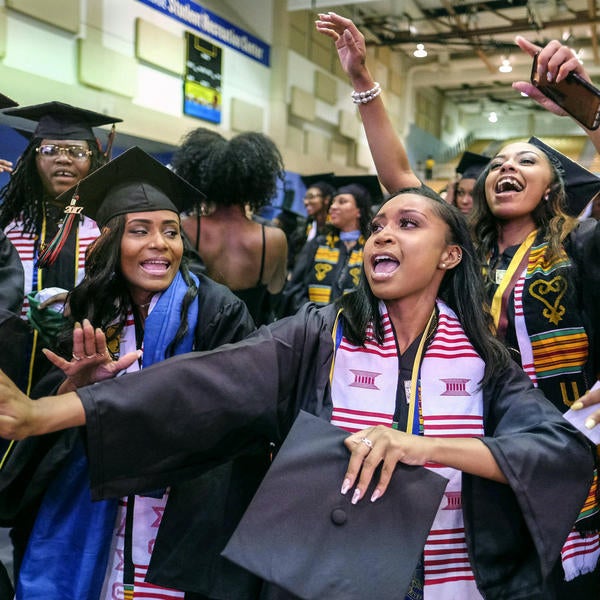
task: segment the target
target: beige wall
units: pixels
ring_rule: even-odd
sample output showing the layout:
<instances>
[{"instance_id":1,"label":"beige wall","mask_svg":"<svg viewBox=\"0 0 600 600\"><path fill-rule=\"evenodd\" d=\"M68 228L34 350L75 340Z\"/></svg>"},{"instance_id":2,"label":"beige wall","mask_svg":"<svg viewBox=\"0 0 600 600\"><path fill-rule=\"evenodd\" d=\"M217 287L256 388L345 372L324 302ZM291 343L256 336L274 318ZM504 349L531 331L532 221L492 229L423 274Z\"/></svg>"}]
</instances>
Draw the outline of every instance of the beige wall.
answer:
<instances>
[{"instance_id":1,"label":"beige wall","mask_svg":"<svg viewBox=\"0 0 600 600\"><path fill-rule=\"evenodd\" d=\"M200 126L215 128L227 136L243 130L259 130L271 136L280 146L288 169L305 173L322 169L345 173L374 171L347 83L330 40L315 33L312 13L305 11L287 13L287 0L253 0L254 10L235 11L236 1L206 1L201 5L272 45L271 67L267 68L215 40L223 49L223 97L222 122L219 126L182 115L182 76L185 68L184 25L134 0L6 0L4 7L0 6L0 78L3 92L24 105L53 100L59 100L124 118L117 131L169 144L177 144L188 129ZM384 88L393 118L399 118L403 90L394 74L401 68L387 51L370 56L371 67Z\"/></svg>"}]
</instances>

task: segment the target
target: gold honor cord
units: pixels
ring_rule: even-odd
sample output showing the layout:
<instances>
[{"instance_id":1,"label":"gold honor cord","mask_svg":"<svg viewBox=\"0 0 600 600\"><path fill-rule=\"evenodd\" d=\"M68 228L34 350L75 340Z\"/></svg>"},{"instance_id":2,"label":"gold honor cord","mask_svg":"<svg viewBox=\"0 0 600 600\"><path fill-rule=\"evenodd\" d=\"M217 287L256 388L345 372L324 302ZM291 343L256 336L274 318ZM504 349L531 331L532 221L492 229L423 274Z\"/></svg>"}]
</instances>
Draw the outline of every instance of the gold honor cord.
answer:
<instances>
[{"instance_id":1,"label":"gold honor cord","mask_svg":"<svg viewBox=\"0 0 600 600\"><path fill-rule=\"evenodd\" d=\"M337 350L336 345L337 332L339 325L339 320L342 313L342 309L339 309L337 313L332 331L333 350L333 354L329 377L330 385L332 384L336 353Z\"/></svg>"},{"instance_id":2,"label":"gold honor cord","mask_svg":"<svg viewBox=\"0 0 600 600\"><path fill-rule=\"evenodd\" d=\"M432 323L436 313L436 308L435 305L421 338L413 364L411 380L409 410L406 428L407 433L412 433L412 429L416 404L418 379L424 346Z\"/></svg>"},{"instance_id":3,"label":"gold honor cord","mask_svg":"<svg viewBox=\"0 0 600 600\"><path fill-rule=\"evenodd\" d=\"M537 229L529 234L524 242L522 243L513 257L505 273L499 286L494 294L490 310L493 318L495 329L498 329L500 319L502 303L502 298L508 286L512 280L515 271L521 263L525 255L530 249L537 235Z\"/></svg>"}]
</instances>

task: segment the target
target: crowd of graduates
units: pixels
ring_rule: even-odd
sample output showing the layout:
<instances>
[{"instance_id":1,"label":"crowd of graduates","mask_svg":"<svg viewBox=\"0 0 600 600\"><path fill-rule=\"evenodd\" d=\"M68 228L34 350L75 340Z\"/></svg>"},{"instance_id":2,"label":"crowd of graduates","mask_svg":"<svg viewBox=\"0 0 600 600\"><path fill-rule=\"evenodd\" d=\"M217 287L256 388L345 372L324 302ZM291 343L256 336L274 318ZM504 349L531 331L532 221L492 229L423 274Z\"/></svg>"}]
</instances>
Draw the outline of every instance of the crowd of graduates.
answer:
<instances>
[{"instance_id":1,"label":"crowd of graduates","mask_svg":"<svg viewBox=\"0 0 600 600\"><path fill-rule=\"evenodd\" d=\"M588 600L600 596L600 498L594 425L600 421L600 393L591 390L599 376L600 227L594 217L600 178L537 138L505 145L492 157L466 152L456 169L460 176L445 199L421 181L388 117L381 88L368 69L364 37L351 20L329 12L318 16L316 30L334 42L365 130L378 176L344 177L327 174L304 177L306 218L286 231L253 218L273 197L285 167L278 147L263 133L242 133L229 139L202 127L187 134L167 168L136 146L111 158L117 119L57 101L22 108L3 95L3 113L32 121L29 143L15 164L0 163L12 175L0 194L0 324L3 339L0 381L0 525L10 529L14 555L13 573L0 573L0 597L23 599L184 598L194 600L358 599L509 598ZM569 48L554 40L541 49L520 37L518 44L555 81L573 71L590 79ZM558 117L568 118L560 108L525 81L513 84ZM585 426L577 428L564 418L591 405ZM114 124L105 144L100 143L93 127ZM600 132L584 130L599 152Z\"/></svg>"}]
</instances>

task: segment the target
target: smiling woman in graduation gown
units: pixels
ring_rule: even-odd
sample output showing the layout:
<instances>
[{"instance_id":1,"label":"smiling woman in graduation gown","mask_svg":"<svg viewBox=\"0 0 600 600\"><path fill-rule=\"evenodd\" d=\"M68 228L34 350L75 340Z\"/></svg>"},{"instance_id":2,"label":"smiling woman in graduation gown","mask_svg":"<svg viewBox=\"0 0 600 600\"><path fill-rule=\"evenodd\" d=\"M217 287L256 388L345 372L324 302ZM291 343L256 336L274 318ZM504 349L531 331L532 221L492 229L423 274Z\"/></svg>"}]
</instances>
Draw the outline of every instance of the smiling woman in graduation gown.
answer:
<instances>
[{"instance_id":1,"label":"smiling woman in graduation gown","mask_svg":"<svg viewBox=\"0 0 600 600\"><path fill-rule=\"evenodd\" d=\"M142 362L162 359L167 352L166 346L179 329L182 312L190 329L181 343L193 350L209 350L222 344L240 340L255 328L244 304L226 288L201 275L192 276L176 260L176 252L157 240L157 233L148 225L151 214L172 214L160 234L176 248L180 237L174 224L184 199L192 203L196 191L159 163L134 147L80 183L80 199L86 211L105 229L100 242L104 242L111 229L119 232L119 224L113 218L123 214L141 213L140 222L126 227L122 238L128 240L129 264L124 262L123 241L119 255L121 259L106 293L118 307L119 289L127 288L125 328L119 338L121 358L127 342L138 348L142 340L130 335L133 320L137 332L145 330L144 338L146 354ZM0 471L0 521L3 526L14 526L13 535L16 551L17 590L28 598L81 597L89 593L87 571L68 559L68 545L80 541L69 538L68 516L60 511L80 516L79 526L87 531L81 542L87 552L100 557L110 543L116 516L108 517L108 536L94 538L94 531L103 529L100 518L89 516L74 499L78 491L74 475L64 478L63 473L71 466L81 435L76 428L55 434L30 438L18 443ZM267 466L267 450L262 447L258 461L254 455L250 465L247 459L229 462L171 489L157 543L152 554L152 562L161 565L170 546L178 545L180 537L172 537L171 519L182 518L195 546L191 551L204 559L214 581L243 579L245 584L253 577L218 556L219 552L234 528ZM101 310L90 299L94 288L84 287L91 280L98 286L98 253L103 251L96 248L89 256L92 266L88 265L86 280L72 295L71 310L86 308L88 317L100 319ZM139 267L131 267L143 258L170 262L163 275L156 267L153 275L141 276ZM216 528L214 513L207 521L202 508L203 503L225 507L216 533L207 527ZM232 474L239 470L255 485L250 489L227 485ZM143 305L133 305L136 290L153 300ZM140 449L149 447L154 441L143 436L135 438ZM97 196L111 198L97 209L92 202ZM106 566L98 566L96 577L101 587ZM197 294L191 302L189 279L194 281ZM45 569L38 569L39 561L46 562L51 554L52 560ZM73 360L77 364L82 360L73 347ZM165 389L163 399L169 405L170 393ZM191 303L184 313L184 296ZM47 534L37 533L40 528L51 528ZM85 538L94 540L90 546L82 543ZM105 250L103 257L118 255ZM163 289L168 276L174 279Z\"/></svg>"}]
</instances>

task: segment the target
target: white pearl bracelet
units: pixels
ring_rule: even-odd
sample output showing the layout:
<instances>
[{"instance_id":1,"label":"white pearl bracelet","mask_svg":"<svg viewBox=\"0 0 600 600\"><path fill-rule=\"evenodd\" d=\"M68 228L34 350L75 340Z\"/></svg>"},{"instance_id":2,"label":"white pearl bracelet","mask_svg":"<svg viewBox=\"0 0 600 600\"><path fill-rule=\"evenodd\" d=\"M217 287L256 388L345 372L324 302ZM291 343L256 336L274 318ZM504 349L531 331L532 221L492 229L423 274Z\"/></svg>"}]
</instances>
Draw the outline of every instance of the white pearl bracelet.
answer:
<instances>
[{"instance_id":1,"label":"white pearl bracelet","mask_svg":"<svg viewBox=\"0 0 600 600\"><path fill-rule=\"evenodd\" d=\"M351 96L352 99L355 104L367 103L371 101L381 94L381 85L376 81L374 87L368 90L360 92L356 91L352 91Z\"/></svg>"}]
</instances>

